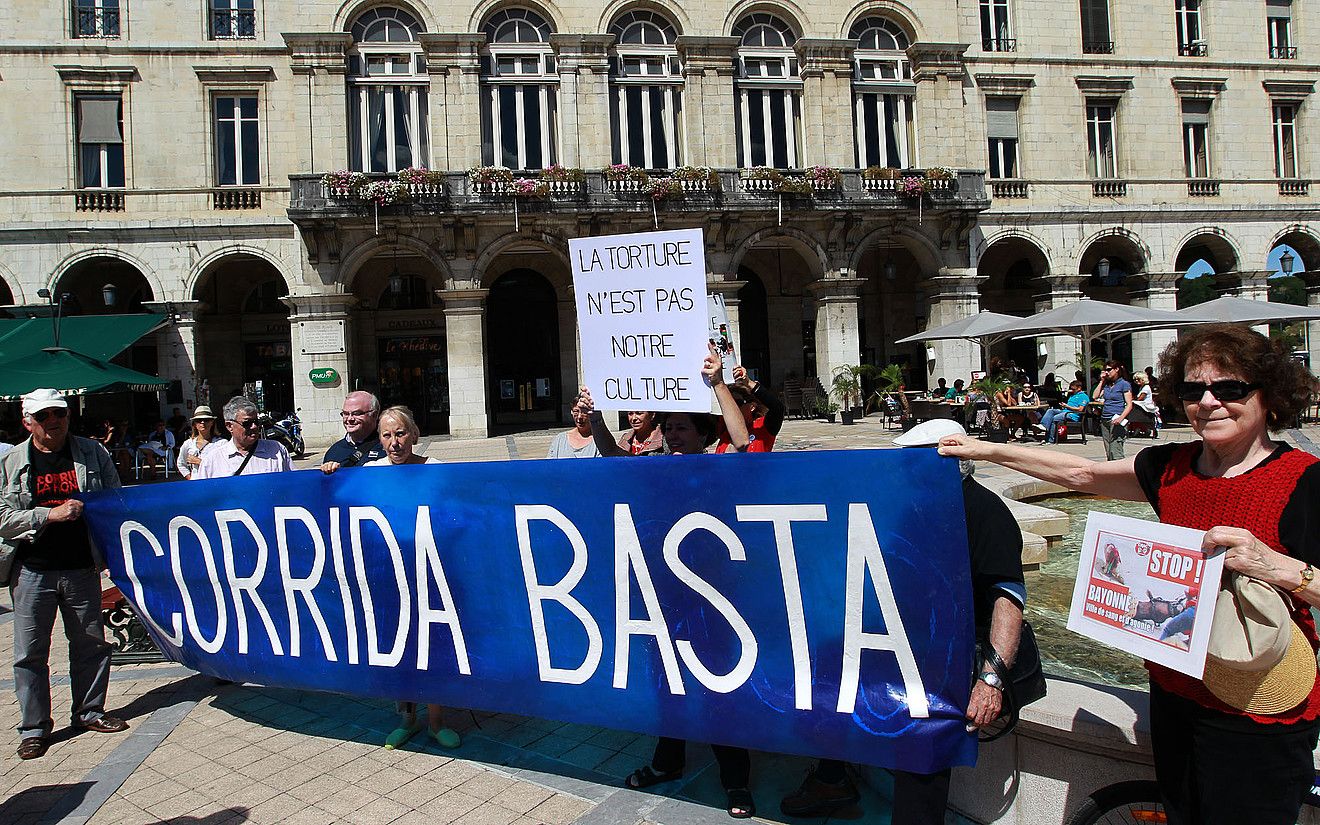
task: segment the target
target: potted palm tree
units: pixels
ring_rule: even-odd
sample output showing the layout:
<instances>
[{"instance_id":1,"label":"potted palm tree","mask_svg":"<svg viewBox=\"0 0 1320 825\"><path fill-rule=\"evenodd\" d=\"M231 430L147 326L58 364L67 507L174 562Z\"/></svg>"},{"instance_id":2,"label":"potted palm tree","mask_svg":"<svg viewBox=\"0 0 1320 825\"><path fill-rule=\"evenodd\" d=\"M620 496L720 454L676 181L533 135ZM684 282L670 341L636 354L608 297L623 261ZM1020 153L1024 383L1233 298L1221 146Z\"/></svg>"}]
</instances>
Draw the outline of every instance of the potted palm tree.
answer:
<instances>
[{"instance_id":1,"label":"potted palm tree","mask_svg":"<svg viewBox=\"0 0 1320 825\"><path fill-rule=\"evenodd\" d=\"M860 397L860 381L855 372L857 367L850 365L841 365L834 370L832 377L830 395L837 399L842 409L842 422L847 425L854 423L856 416L856 411L852 402Z\"/></svg>"},{"instance_id":2,"label":"potted palm tree","mask_svg":"<svg viewBox=\"0 0 1320 825\"><path fill-rule=\"evenodd\" d=\"M835 423L835 416L839 409L838 405L824 397L816 400L816 414L823 418L828 423Z\"/></svg>"}]
</instances>

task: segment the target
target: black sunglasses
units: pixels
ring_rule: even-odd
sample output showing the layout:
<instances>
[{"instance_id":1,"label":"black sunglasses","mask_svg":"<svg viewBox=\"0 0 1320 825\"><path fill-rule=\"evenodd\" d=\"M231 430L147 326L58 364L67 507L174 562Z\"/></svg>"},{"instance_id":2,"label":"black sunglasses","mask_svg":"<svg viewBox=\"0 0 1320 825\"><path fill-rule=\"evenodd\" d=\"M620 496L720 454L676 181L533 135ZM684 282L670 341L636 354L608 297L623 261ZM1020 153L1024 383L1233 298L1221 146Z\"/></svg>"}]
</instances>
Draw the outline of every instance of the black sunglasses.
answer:
<instances>
[{"instance_id":1,"label":"black sunglasses","mask_svg":"<svg viewBox=\"0 0 1320 825\"><path fill-rule=\"evenodd\" d=\"M1239 401L1262 386L1258 383L1250 383L1238 380L1221 380L1208 383L1204 382L1179 382L1175 388L1175 393L1182 401L1191 402L1196 402L1201 400L1207 390L1217 399L1222 402Z\"/></svg>"},{"instance_id":2,"label":"black sunglasses","mask_svg":"<svg viewBox=\"0 0 1320 825\"><path fill-rule=\"evenodd\" d=\"M255 419L252 419L244 422L240 422L235 420L231 420L227 422L239 426L245 430L249 430L254 429L259 426L259 420Z\"/></svg>"},{"instance_id":3,"label":"black sunglasses","mask_svg":"<svg viewBox=\"0 0 1320 825\"><path fill-rule=\"evenodd\" d=\"M68 414L67 408L48 408L30 414L31 418L38 423L43 423L53 416L60 419L66 418Z\"/></svg>"}]
</instances>

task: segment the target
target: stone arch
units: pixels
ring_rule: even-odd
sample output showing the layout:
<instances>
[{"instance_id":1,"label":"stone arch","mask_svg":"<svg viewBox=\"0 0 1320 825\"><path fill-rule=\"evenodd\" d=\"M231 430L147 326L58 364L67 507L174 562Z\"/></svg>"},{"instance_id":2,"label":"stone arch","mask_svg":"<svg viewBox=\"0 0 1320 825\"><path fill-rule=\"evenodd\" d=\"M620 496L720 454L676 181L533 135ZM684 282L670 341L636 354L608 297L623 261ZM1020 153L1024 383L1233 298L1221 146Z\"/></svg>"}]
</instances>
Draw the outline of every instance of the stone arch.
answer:
<instances>
[{"instance_id":1,"label":"stone arch","mask_svg":"<svg viewBox=\"0 0 1320 825\"><path fill-rule=\"evenodd\" d=\"M1192 263L1201 258L1207 258L1218 274L1239 270L1241 263L1240 244L1224 230L1218 227L1200 227L1186 234L1175 246L1176 251L1170 271L1182 273Z\"/></svg>"},{"instance_id":2,"label":"stone arch","mask_svg":"<svg viewBox=\"0 0 1320 825\"><path fill-rule=\"evenodd\" d=\"M1078 259L1078 273L1083 274L1091 274L1101 258L1119 256L1130 274L1144 274L1148 269L1152 256L1149 248L1134 231L1121 227L1111 227L1092 234L1080 245L1081 253Z\"/></svg>"},{"instance_id":3,"label":"stone arch","mask_svg":"<svg viewBox=\"0 0 1320 825\"><path fill-rule=\"evenodd\" d=\"M469 20L468 31L481 33L485 21L494 13L504 8L522 7L538 13L547 20L555 33L566 31L565 17L558 7L543 0L484 0L475 7Z\"/></svg>"},{"instance_id":4,"label":"stone arch","mask_svg":"<svg viewBox=\"0 0 1320 825\"><path fill-rule=\"evenodd\" d=\"M562 236L548 232L509 232L488 243L475 261L472 272L483 288L489 288L492 282L491 271L493 262L501 255L513 250L520 244L527 244L538 247L556 258L566 270L572 272L567 242ZM556 288L562 290L565 285L556 283Z\"/></svg>"},{"instance_id":5,"label":"stone arch","mask_svg":"<svg viewBox=\"0 0 1320 825\"><path fill-rule=\"evenodd\" d=\"M995 230L992 234L983 236L975 249L975 256L971 262L974 266L979 265L980 258L993 246L1003 241L1013 239L1019 239L1032 246L1044 257L1048 268L1044 274L1052 271L1053 263L1050 252L1051 245L1039 236L1034 233L1019 227L1008 227Z\"/></svg>"},{"instance_id":6,"label":"stone arch","mask_svg":"<svg viewBox=\"0 0 1320 825\"><path fill-rule=\"evenodd\" d=\"M847 39L854 23L863 17L876 16L889 18L902 25L909 34L914 43L922 40L923 31L917 13L908 5L897 0L864 0L856 5L845 15L841 28L837 34L838 38Z\"/></svg>"},{"instance_id":7,"label":"stone arch","mask_svg":"<svg viewBox=\"0 0 1320 825\"><path fill-rule=\"evenodd\" d=\"M605 6L599 19L595 31L607 34L613 21L621 15L630 11L642 9L652 11L665 17L674 23L680 36L692 28L691 20L680 4L663 2L659 0L614 0Z\"/></svg>"},{"instance_id":8,"label":"stone arch","mask_svg":"<svg viewBox=\"0 0 1320 825\"><path fill-rule=\"evenodd\" d=\"M1267 258L1274 249L1281 244L1285 244L1296 249L1302 259L1302 263L1311 271L1320 270L1320 235L1310 225L1294 224L1277 233L1270 241L1265 251ZM1302 270L1294 270L1294 274Z\"/></svg>"},{"instance_id":9,"label":"stone arch","mask_svg":"<svg viewBox=\"0 0 1320 825\"><path fill-rule=\"evenodd\" d=\"M146 281L154 299L158 296L164 296L166 292L160 279L154 269L137 257L118 249L107 247L96 247L73 253L62 260L54 269L51 276L45 286L53 291L67 274L79 264L95 258L110 258L118 260L135 268Z\"/></svg>"},{"instance_id":10,"label":"stone arch","mask_svg":"<svg viewBox=\"0 0 1320 825\"><path fill-rule=\"evenodd\" d=\"M184 286L183 294L189 298L195 298L196 292L201 286L203 278L212 268L225 262L230 256L243 255L258 258L274 267L288 286L292 289L293 283L288 274L291 268L278 256L263 248L244 244L236 244L227 246L210 252L196 263L188 274Z\"/></svg>"},{"instance_id":11,"label":"stone arch","mask_svg":"<svg viewBox=\"0 0 1320 825\"><path fill-rule=\"evenodd\" d=\"M453 272L447 261L431 247L422 240L414 236L399 234L395 240L388 240L383 236L373 236L361 242L341 257L340 269L342 286L345 292L352 292L355 280L363 265L383 252L387 253L395 249L404 250L424 259L440 273L446 286L451 285L453 278Z\"/></svg>"},{"instance_id":12,"label":"stone arch","mask_svg":"<svg viewBox=\"0 0 1320 825\"><path fill-rule=\"evenodd\" d=\"M721 31L726 36L730 35L735 24L745 15L758 12L774 14L784 20L795 32L799 38L807 36L805 22L809 17L803 8L792 0L742 0L733 6L726 17Z\"/></svg>"},{"instance_id":13,"label":"stone arch","mask_svg":"<svg viewBox=\"0 0 1320 825\"><path fill-rule=\"evenodd\" d=\"M21 282L7 266L2 262L0 262L0 282L9 295L10 302L16 305L22 305L28 303L24 295Z\"/></svg>"},{"instance_id":14,"label":"stone arch","mask_svg":"<svg viewBox=\"0 0 1320 825\"><path fill-rule=\"evenodd\" d=\"M409 0L345 0L336 12L334 19L334 31L348 31L354 21L364 13L378 7L395 7L412 15L421 25L426 32L435 31L435 22L432 18L428 7L424 4L413 3Z\"/></svg>"},{"instance_id":15,"label":"stone arch","mask_svg":"<svg viewBox=\"0 0 1320 825\"><path fill-rule=\"evenodd\" d=\"M896 228L886 227L877 228L866 234L854 247L848 259L849 270L857 271L864 255L881 240L897 240L917 260L923 271L927 276L936 274L941 265L941 257L937 245L922 233L915 231L904 225L900 225Z\"/></svg>"},{"instance_id":16,"label":"stone arch","mask_svg":"<svg viewBox=\"0 0 1320 825\"><path fill-rule=\"evenodd\" d=\"M723 279L729 281L738 280L739 269L748 252L760 243L773 238L787 238L803 257L804 261L817 263L820 269L811 273L815 278L823 278L830 268L828 256L824 248L809 234L793 227L768 227L753 231L738 244Z\"/></svg>"}]
</instances>

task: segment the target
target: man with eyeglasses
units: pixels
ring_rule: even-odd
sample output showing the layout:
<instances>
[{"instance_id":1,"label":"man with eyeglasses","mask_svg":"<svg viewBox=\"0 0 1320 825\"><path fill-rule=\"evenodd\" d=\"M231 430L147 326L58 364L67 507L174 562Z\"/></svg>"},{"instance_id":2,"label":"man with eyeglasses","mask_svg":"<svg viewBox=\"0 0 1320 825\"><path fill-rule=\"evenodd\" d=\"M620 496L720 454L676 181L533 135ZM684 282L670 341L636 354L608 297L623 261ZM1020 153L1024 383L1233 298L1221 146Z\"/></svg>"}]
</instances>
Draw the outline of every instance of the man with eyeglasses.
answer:
<instances>
[{"instance_id":1,"label":"man with eyeglasses","mask_svg":"<svg viewBox=\"0 0 1320 825\"><path fill-rule=\"evenodd\" d=\"M284 446L278 442L262 438L257 407L245 397L236 396L225 405L222 415L231 440L217 442L202 453L202 462L192 476L193 480L289 471L293 470L292 462Z\"/></svg>"},{"instance_id":2,"label":"man with eyeglasses","mask_svg":"<svg viewBox=\"0 0 1320 825\"><path fill-rule=\"evenodd\" d=\"M122 486L109 453L97 441L69 435L68 402L55 389L37 389L21 397L23 422L31 437L0 458L0 584L9 584L14 613L14 681L20 712L18 757L25 760L42 757L51 745L52 721L49 656L56 613L61 614L69 641L73 728L103 733L119 733L129 727L122 719L104 714L109 676L111 646L105 640L101 616L101 559L81 520L83 505L77 494Z\"/></svg>"},{"instance_id":3,"label":"man with eyeglasses","mask_svg":"<svg viewBox=\"0 0 1320 825\"><path fill-rule=\"evenodd\" d=\"M346 435L327 450L320 468L325 474L330 474L343 467L361 466L367 462L383 458L386 454L380 442L377 430L377 424L380 412L380 403L374 394L363 391L353 391L346 397L340 414Z\"/></svg>"}]
</instances>

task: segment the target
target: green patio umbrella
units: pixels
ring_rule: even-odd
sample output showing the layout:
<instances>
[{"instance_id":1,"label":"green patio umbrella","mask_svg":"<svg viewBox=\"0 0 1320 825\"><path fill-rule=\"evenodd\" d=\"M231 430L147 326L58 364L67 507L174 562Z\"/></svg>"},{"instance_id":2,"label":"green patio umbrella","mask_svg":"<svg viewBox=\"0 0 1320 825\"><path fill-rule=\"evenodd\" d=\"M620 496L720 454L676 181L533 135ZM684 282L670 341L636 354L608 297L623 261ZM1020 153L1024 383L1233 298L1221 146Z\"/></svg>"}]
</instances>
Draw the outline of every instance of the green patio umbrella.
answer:
<instances>
[{"instance_id":1,"label":"green patio umbrella","mask_svg":"<svg viewBox=\"0 0 1320 825\"><path fill-rule=\"evenodd\" d=\"M52 347L19 357L0 362L0 400L17 401L21 395L38 388L53 388L66 395L76 395L120 391L154 391L167 387L170 381L81 354L69 349Z\"/></svg>"}]
</instances>

